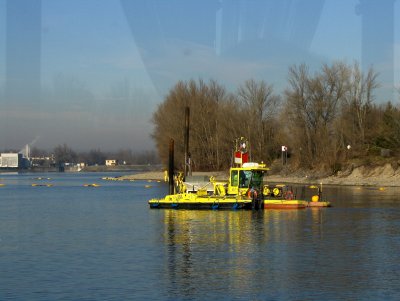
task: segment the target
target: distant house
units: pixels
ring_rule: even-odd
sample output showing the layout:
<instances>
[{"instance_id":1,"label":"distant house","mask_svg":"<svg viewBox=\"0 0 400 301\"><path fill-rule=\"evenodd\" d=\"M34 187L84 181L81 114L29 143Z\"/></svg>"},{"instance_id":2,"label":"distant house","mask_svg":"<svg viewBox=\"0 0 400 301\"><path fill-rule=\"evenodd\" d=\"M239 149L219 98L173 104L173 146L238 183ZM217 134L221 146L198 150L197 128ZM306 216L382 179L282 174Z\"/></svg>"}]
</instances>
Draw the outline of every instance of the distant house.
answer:
<instances>
[{"instance_id":1,"label":"distant house","mask_svg":"<svg viewBox=\"0 0 400 301\"><path fill-rule=\"evenodd\" d=\"M112 159L108 160L106 160L106 166L114 166L118 165L118 160Z\"/></svg>"}]
</instances>

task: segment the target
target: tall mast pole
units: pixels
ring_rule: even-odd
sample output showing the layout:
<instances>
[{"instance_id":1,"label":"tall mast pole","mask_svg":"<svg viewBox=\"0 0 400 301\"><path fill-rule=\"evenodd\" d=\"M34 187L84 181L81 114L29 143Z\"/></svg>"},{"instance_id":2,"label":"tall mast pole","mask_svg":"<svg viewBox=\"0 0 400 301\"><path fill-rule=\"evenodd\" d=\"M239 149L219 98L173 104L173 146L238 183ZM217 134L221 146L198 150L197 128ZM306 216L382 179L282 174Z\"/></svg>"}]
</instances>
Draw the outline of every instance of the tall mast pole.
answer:
<instances>
[{"instance_id":1,"label":"tall mast pole","mask_svg":"<svg viewBox=\"0 0 400 301\"><path fill-rule=\"evenodd\" d=\"M185 127L184 146L184 178L185 176L185 179L188 174L189 164L190 164L189 159L189 125L190 109L189 107L185 107Z\"/></svg>"},{"instance_id":2,"label":"tall mast pole","mask_svg":"<svg viewBox=\"0 0 400 301\"><path fill-rule=\"evenodd\" d=\"M169 186L169 193L170 195L174 194L174 140L172 139L170 139L169 148L169 164L168 168Z\"/></svg>"}]
</instances>

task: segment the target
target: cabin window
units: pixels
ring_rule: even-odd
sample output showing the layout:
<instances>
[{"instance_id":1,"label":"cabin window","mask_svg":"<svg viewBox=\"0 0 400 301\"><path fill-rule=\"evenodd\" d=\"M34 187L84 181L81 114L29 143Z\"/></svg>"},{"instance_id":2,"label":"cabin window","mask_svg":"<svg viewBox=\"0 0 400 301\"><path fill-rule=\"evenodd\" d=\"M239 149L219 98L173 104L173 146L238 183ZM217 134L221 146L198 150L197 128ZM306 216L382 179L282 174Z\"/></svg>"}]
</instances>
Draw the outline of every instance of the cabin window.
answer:
<instances>
[{"instance_id":1,"label":"cabin window","mask_svg":"<svg viewBox=\"0 0 400 301\"><path fill-rule=\"evenodd\" d=\"M239 187L243 188L245 187L249 187L249 185L252 175L251 177L252 173L251 171L245 171L241 170L239 174Z\"/></svg>"},{"instance_id":2,"label":"cabin window","mask_svg":"<svg viewBox=\"0 0 400 301\"><path fill-rule=\"evenodd\" d=\"M252 177L251 181L251 185L252 187L260 189L263 183L262 184L263 178L263 172L261 171L254 171Z\"/></svg>"},{"instance_id":3,"label":"cabin window","mask_svg":"<svg viewBox=\"0 0 400 301\"><path fill-rule=\"evenodd\" d=\"M231 174L231 186L238 186L238 171L232 171Z\"/></svg>"}]
</instances>

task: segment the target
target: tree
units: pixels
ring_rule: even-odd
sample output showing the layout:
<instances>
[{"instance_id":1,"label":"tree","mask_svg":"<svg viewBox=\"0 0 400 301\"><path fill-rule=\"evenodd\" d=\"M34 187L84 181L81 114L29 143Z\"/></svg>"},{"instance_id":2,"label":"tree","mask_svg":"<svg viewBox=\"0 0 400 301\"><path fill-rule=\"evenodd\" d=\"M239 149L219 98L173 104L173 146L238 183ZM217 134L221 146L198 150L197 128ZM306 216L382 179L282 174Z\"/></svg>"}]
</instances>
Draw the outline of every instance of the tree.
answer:
<instances>
[{"instance_id":1,"label":"tree","mask_svg":"<svg viewBox=\"0 0 400 301\"><path fill-rule=\"evenodd\" d=\"M49 156L49 152L45 150L37 148L38 147L32 147L30 151L30 156L33 157L45 157Z\"/></svg>"},{"instance_id":2,"label":"tree","mask_svg":"<svg viewBox=\"0 0 400 301\"><path fill-rule=\"evenodd\" d=\"M358 64L356 62L351 69L350 75L348 78L348 90L345 98L346 102L345 104L347 112L346 124L348 125L347 138L349 142L360 150L363 150L367 142L366 138L366 134L373 124L368 123L369 115L374 98L374 90L379 87L377 80L378 73L377 75L371 67L366 74L363 74Z\"/></svg>"},{"instance_id":3,"label":"tree","mask_svg":"<svg viewBox=\"0 0 400 301\"><path fill-rule=\"evenodd\" d=\"M331 66L324 64L319 72L316 72L314 76L310 75L307 65L294 66L289 69L289 88L285 91L286 99L285 113L288 118L287 128L291 138L292 147L297 153L298 164L308 167L314 167L324 161L331 165L335 163L337 157L338 141L334 126L338 111L339 105L343 100L346 94L347 89L346 85L349 72L348 67L341 63L335 63Z\"/></svg>"},{"instance_id":4,"label":"tree","mask_svg":"<svg viewBox=\"0 0 400 301\"><path fill-rule=\"evenodd\" d=\"M77 154L70 148L64 143L63 145L59 145L55 147L53 153L54 151L55 160L58 165L66 163L76 163Z\"/></svg>"},{"instance_id":5,"label":"tree","mask_svg":"<svg viewBox=\"0 0 400 301\"><path fill-rule=\"evenodd\" d=\"M376 146L383 148L392 149L400 149L400 111L398 107L393 106L391 102L388 102L383 109L381 107L381 114L382 116L380 122L375 126L378 130L378 134L376 136L375 142Z\"/></svg>"},{"instance_id":6,"label":"tree","mask_svg":"<svg viewBox=\"0 0 400 301\"><path fill-rule=\"evenodd\" d=\"M100 149L91 149L87 155L87 164L90 165L105 165L105 162L107 158L107 154L103 153Z\"/></svg>"},{"instance_id":7,"label":"tree","mask_svg":"<svg viewBox=\"0 0 400 301\"><path fill-rule=\"evenodd\" d=\"M263 81L257 82L254 80L248 80L237 90L238 98L242 105L244 113L243 120L246 120L245 131L252 147L252 155L254 160L257 161L265 160L266 158L270 159L277 145L274 134L276 131L275 124L275 119L279 110L280 100L278 96L274 95L272 86Z\"/></svg>"},{"instance_id":8,"label":"tree","mask_svg":"<svg viewBox=\"0 0 400 301\"><path fill-rule=\"evenodd\" d=\"M175 160L179 169L183 169L184 159L184 130L185 110L186 106L190 108L190 148L191 156L194 161L196 168L207 169L219 169L221 160L220 155L221 143L221 129L224 128L223 123L226 116L220 111L220 107L225 98L225 89L214 81L210 81L208 85L201 80L197 82L191 80L187 82L178 82L170 91L153 115L154 130L152 136L156 143L162 162L166 165L168 158L168 147L170 138L175 141Z\"/></svg>"},{"instance_id":9,"label":"tree","mask_svg":"<svg viewBox=\"0 0 400 301\"><path fill-rule=\"evenodd\" d=\"M369 145L397 145L396 139L387 139L385 131L399 137L396 120L398 113L392 109L382 113L382 109L373 104L374 90L378 87L377 75L372 68L364 75L357 64L351 65L336 61L330 65L324 64L313 75L305 64L290 66L288 74L288 86L285 91L283 104L280 96L274 94L273 86L263 81L248 80L237 89L236 93L227 93L225 89L215 81L205 82L201 80L180 81L170 91L153 115L154 130L152 136L155 141L162 163L167 164L169 139L174 139L177 168L183 170L184 163L184 132L185 108L190 107L190 144L189 149L196 168L204 170L210 169L217 170L227 168L232 161L232 153L235 139L244 136L249 140L252 161L273 161L280 152L280 145L288 145L294 165L309 168L319 168L332 171L337 170L346 158L346 146L350 143L354 154L367 153Z\"/></svg>"}]
</instances>

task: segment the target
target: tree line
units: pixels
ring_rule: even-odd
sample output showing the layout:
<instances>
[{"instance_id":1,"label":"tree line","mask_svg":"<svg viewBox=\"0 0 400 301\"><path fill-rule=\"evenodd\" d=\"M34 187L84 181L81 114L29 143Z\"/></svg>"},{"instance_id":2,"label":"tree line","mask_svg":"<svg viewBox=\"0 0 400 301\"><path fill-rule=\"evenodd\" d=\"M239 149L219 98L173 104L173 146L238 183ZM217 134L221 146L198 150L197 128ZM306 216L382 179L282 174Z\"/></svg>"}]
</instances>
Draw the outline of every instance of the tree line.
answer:
<instances>
[{"instance_id":1,"label":"tree line","mask_svg":"<svg viewBox=\"0 0 400 301\"><path fill-rule=\"evenodd\" d=\"M230 167L235 139L243 136L248 139L251 151L250 156L253 161L263 161L270 165L281 157L281 146L288 146L290 168L318 169L334 173L345 166L348 162L357 158L367 160L385 150L387 154L396 154L400 149L400 108L390 102L378 103L374 94L379 85L377 73L371 68L363 73L358 63L348 64L341 62L335 62L329 65L324 63L315 73L305 64L289 67L287 87L282 95L276 94L272 85L262 80L258 81L251 79L239 86L235 92L229 92L215 80L206 81L200 80L179 81L169 92L153 114L154 129L152 135L162 162L166 164L168 159L168 147L170 138L175 141L175 161L178 169L183 169L184 161L184 117L185 107L190 107L190 151L195 170L221 170Z\"/></svg>"}]
</instances>

